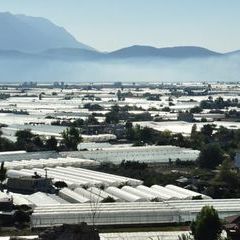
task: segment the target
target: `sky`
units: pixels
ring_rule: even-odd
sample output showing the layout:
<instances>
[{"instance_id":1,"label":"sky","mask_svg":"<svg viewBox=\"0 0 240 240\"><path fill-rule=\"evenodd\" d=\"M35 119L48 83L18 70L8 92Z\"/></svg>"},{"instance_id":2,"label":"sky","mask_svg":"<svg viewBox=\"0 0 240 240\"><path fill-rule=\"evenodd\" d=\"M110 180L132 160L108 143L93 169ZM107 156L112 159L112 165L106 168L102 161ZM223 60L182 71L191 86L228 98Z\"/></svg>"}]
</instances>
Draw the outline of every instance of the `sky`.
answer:
<instances>
[{"instance_id":1,"label":"sky","mask_svg":"<svg viewBox=\"0 0 240 240\"><path fill-rule=\"evenodd\" d=\"M125 47L132 45L149 45L157 47L180 46L202 46L216 51L223 52L231 51L240 49L240 30L239 26L240 20L240 0L0 0L0 12L10 12L16 14L22 14L47 18L56 24L63 27L75 37L79 41L101 51L110 51Z\"/></svg>"}]
</instances>

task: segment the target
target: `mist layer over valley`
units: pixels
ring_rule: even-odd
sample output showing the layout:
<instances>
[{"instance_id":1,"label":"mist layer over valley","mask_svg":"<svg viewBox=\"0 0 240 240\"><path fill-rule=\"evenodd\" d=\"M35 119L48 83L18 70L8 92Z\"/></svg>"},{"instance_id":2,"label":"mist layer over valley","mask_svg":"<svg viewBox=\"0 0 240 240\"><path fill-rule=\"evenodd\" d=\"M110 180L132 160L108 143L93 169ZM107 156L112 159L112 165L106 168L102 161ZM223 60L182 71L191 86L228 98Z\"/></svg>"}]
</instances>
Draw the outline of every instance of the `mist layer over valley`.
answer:
<instances>
[{"instance_id":1,"label":"mist layer over valley","mask_svg":"<svg viewBox=\"0 0 240 240\"><path fill-rule=\"evenodd\" d=\"M233 55L219 58L213 57L198 59L158 59L154 58L136 59L137 58L130 59L95 61L72 61L37 59L0 59L0 82L12 82L35 81L46 83L56 81L65 81L70 83L85 82L110 82L115 81L136 82L140 81L145 82L151 81L152 82L205 81L239 81L240 77L240 54Z\"/></svg>"}]
</instances>

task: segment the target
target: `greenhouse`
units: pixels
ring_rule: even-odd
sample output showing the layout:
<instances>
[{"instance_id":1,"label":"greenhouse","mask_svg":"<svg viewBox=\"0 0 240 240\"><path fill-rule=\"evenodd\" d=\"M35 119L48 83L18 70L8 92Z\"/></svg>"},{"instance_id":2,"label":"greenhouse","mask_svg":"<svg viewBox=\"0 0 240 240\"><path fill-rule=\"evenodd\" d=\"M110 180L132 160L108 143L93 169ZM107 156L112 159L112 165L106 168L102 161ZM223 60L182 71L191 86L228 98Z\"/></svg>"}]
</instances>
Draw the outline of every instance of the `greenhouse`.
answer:
<instances>
[{"instance_id":1,"label":"greenhouse","mask_svg":"<svg viewBox=\"0 0 240 240\"><path fill-rule=\"evenodd\" d=\"M165 232L161 231L157 232L147 231L149 232L127 232L107 233L100 233L101 240L179 240L179 236L183 235L190 235L188 231L171 231Z\"/></svg>"},{"instance_id":2,"label":"greenhouse","mask_svg":"<svg viewBox=\"0 0 240 240\"><path fill-rule=\"evenodd\" d=\"M142 202L146 201L146 199L142 197L136 195L123 190L116 187L108 187L105 191L119 198L129 202Z\"/></svg>"},{"instance_id":3,"label":"greenhouse","mask_svg":"<svg viewBox=\"0 0 240 240\"><path fill-rule=\"evenodd\" d=\"M167 200L174 199L171 195L161 192L158 190L153 189L142 185L138 186L135 188L144 193L152 194L150 195L156 196L154 197L161 201L162 200Z\"/></svg>"},{"instance_id":4,"label":"greenhouse","mask_svg":"<svg viewBox=\"0 0 240 240\"><path fill-rule=\"evenodd\" d=\"M18 170L23 168L28 169L38 168L53 167L60 166L67 167L65 166L82 167L86 167L97 166L100 164L99 163L93 160L84 159L68 157L64 158L63 157L60 157L56 158L49 158L45 159L41 158L39 159L21 160L17 160L6 162L5 161L5 166L9 169L13 169Z\"/></svg>"},{"instance_id":5,"label":"greenhouse","mask_svg":"<svg viewBox=\"0 0 240 240\"><path fill-rule=\"evenodd\" d=\"M64 188L59 191L59 196L68 202L73 203L86 203L91 201L89 199L84 197L77 193L67 188Z\"/></svg>"},{"instance_id":6,"label":"greenhouse","mask_svg":"<svg viewBox=\"0 0 240 240\"><path fill-rule=\"evenodd\" d=\"M147 192L144 192L136 188L134 188L129 186L125 186L121 188L123 189L121 190L123 190L130 193L145 199L146 201L150 201L156 198L157 197Z\"/></svg>"},{"instance_id":7,"label":"greenhouse","mask_svg":"<svg viewBox=\"0 0 240 240\"><path fill-rule=\"evenodd\" d=\"M49 195L51 194L47 194L42 192L36 192L36 193L29 195L25 195L25 198L29 201L36 206L43 205L56 205L61 204L58 201L53 198L52 199Z\"/></svg>"},{"instance_id":8,"label":"greenhouse","mask_svg":"<svg viewBox=\"0 0 240 240\"><path fill-rule=\"evenodd\" d=\"M105 198L100 197L102 196L97 195L92 192L89 191L82 188L77 188L73 190L75 191L73 192L75 192L80 195L90 200L90 202L96 202L96 203L100 202Z\"/></svg>"},{"instance_id":9,"label":"greenhouse","mask_svg":"<svg viewBox=\"0 0 240 240\"><path fill-rule=\"evenodd\" d=\"M91 188L86 189L90 192L98 196L99 196L104 199L111 197L115 202L122 202L123 200L111 194L110 194L103 190L99 188L93 187L89 187Z\"/></svg>"},{"instance_id":10,"label":"greenhouse","mask_svg":"<svg viewBox=\"0 0 240 240\"><path fill-rule=\"evenodd\" d=\"M209 199L210 197L203 194L198 193L191 190L186 189L173 185L166 185L165 188L172 190L176 192L187 196L191 198L193 197L197 197L200 196L204 199Z\"/></svg>"},{"instance_id":11,"label":"greenhouse","mask_svg":"<svg viewBox=\"0 0 240 240\"><path fill-rule=\"evenodd\" d=\"M222 218L233 215L240 214L240 199L223 199L221 200L188 200L184 201L180 200L157 202L134 202L120 203L122 202L114 203L101 203L101 208L93 209L93 206L87 203L85 204L66 204L43 206L36 207L31 217L32 227L46 227L58 225L65 223L72 224L76 224L84 221L92 225L93 218L92 220L93 213L96 209L98 214L94 220L95 223L99 225L123 225L140 224L147 225L165 223L182 223L192 221L204 206L213 206L218 212L220 217Z\"/></svg>"},{"instance_id":12,"label":"greenhouse","mask_svg":"<svg viewBox=\"0 0 240 240\"><path fill-rule=\"evenodd\" d=\"M184 194L178 192L167 188L159 185L155 185L151 186L151 190L152 189L159 191L168 195L172 196L172 198L181 199L192 199L192 197L188 195Z\"/></svg>"},{"instance_id":13,"label":"greenhouse","mask_svg":"<svg viewBox=\"0 0 240 240\"><path fill-rule=\"evenodd\" d=\"M138 161L148 163L162 163L164 164L169 163L169 159L175 162L178 158L182 161L195 161L199 155L199 151L190 149L173 146L140 146L138 147L124 147L124 152L122 147L108 148L99 149L90 151L80 151L79 153L74 153L74 157L77 154L80 158L93 159L99 161L104 161L112 162L117 164L122 162L123 160L128 161Z\"/></svg>"},{"instance_id":14,"label":"greenhouse","mask_svg":"<svg viewBox=\"0 0 240 240\"><path fill-rule=\"evenodd\" d=\"M16 170L7 170L7 177L15 177L32 176L36 173L44 177L47 169L47 177L53 178L53 182L63 181L67 184L69 188L73 189L79 187L89 187L93 186L102 187L127 185L136 186L142 184L142 181L135 179L109 174L104 173L86 169L70 167L62 167L50 168L51 167L45 169L39 168L26 169Z\"/></svg>"}]
</instances>

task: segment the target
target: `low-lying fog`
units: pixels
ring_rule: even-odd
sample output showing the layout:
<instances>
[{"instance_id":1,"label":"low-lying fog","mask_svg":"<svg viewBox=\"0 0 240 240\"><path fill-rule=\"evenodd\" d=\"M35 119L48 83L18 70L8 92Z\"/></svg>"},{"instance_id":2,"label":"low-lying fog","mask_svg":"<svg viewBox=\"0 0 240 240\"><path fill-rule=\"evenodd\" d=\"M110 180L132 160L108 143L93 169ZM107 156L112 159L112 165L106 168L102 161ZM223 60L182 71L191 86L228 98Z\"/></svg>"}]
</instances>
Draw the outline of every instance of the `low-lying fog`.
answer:
<instances>
[{"instance_id":1,"label":"low-lying fog","mask_svg":"<svg viewBox=\"0 0 240 240\"><path fill-rule=\"evenodd\" d=\"M160 59L154 58L142 59L91 61L71 61L39 59L0 59L0 82L3 83L12 82L35 81L45 83L57 81L63 81L71 83L78 82L113 82L117 81L134 82L167 82L190 81L231 81L235 82L240 80L240 54L234 54L229 56L192 59L177 60L171 59Z\"/></svg>"}]
</instances>

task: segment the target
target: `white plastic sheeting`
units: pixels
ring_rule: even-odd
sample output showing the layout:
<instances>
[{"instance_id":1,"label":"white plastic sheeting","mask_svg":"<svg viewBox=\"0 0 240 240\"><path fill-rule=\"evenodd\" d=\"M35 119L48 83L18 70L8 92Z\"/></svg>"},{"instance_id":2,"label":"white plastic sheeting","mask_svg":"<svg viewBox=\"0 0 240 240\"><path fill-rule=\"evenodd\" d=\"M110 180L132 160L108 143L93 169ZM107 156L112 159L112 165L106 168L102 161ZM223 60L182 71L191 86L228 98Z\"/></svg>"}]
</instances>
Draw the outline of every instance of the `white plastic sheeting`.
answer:
<instances>
[{"instance_id":1,"label":"white plastic sheeting","mask_svg":"<svg viewBox=\"0 0 240 240\"><path fill-rule=\"evenodd\" d=\"M0 155L0 162L2 162L4 161L6 165L7 162L25 160L29 160L36 159L36 160L41 158L45 159L52 158L57 158L59 155L60 154L54 151L29 152L23 151L9 151L7 152L1 152Z\"/></svg>"},{"instance_id":2,"label":"white plastic sheeting","mask_svg":"<svg viewBox=\"0 0 240 240\"><path fill-rule=\"evenodd\" d=\"M19 240L24 239L22 240L29 239L36 239L34 240L38 239L38 236L36 235L32 235L34 236L17 236L17 239ZM0 240L10 240L13 238L9 236L4 236L6 237L0 237ZM105 239L100 239L103 240Z\"/></svg>"},{"instance_id":3,"label":"white plastic sheeting","mask_svg":"<svg viewBox=\"0 0 240 240\"><path fill-rule=\"evenodd\" d=\"M92 187L86 189L79 187L76 188L72 191L67 188L60 190L59 195L42 193L35 193L35 195L39 194L39 197L44 199L48 205L48 203L54 204L55 202L52 201L48 202L49 198L51 198L61 204L72 203L84 203L88 202L95 203L99 203L108 197L112 197L115 202L142 202L157 201L178 200L176 199L187 201L192 199L192 196L181 194L172 190L158 185L153 185L151 188L141 185L135 188L130 186L125 186L120 189L115 187L109 187L104 190L100 189L102 188ZM28 195L12 194L8 196L14 196L13 200L20 203L16 205L26 204L31 206L33 204L40 206L42 205L42 201L33 201L37 198L35 197L32 202L28 200ZM199 195L199 193L194 193L194 196ZM205 196L207 200L210 197ZM31 199L33 195L29 195Z\"/></svg>"},{"instance_id":4,"label":"white plastic sheeting","mask_svg":"<svg viewBox=\"0 0 240 240\"><path fill-rule=\"evenodd\" d=\"M141 185L136 187L139 191L140 191L144 193L147 193L152 195L156 197L155 198L161 201L162 200L167 200L174 199L171 195L164 193L154 189L152 189L148 187Z\"/></svg>"},{"instance_id":5,"label":"white plastic sheeting","mask_svg":"<svg viewBox=\"0 0 240 240\"><path fill-rule=\"evenodd\" d=\"M12 193L10 193L13 198L13 204L17 206L26 205L32 207L35 205L25 197L27 196L25 195L14 193L10 192Z\"/></svg>"},{"instance_id":6,"label":"white plastic sheeting","mask_svg":"<svg viewBox=\"0 0 240 240\"><path fill-rule=\"evenodd\" d=\"M106 142L111 140L115 140L117 138L116 135L112 134L100 134L96 135L82 135L83 140L86 142Z\"/></svg>"},{"instance_id":7,"label":"white plastic sheeting","mask_svg":"<svg viewBox=\"0 0 240 240\"><path fill-rule=\"evenodd\" d=\"M21 172L18 170L7 170L7 177L12 178L16 178L28 176L32 176L32 173Z\"/></svg>"},{"instance_id":8,"label":"white plastic sheeting","mask_svg":"<svg viewBox=\"0 0 240 240\"><path fill-rule=\"evenodd\" d=\"M127 232L107 233L100 233L100 239L103 240L179 240L179 237L177 237L183 235L181 234L188 235L189 235L189 232L185 231L169 231L167 232ZM36 235L34 236L22 236L18 236L18 239L38 239L38 236ZM8 237L0 237L0 240L10 240L10 237L6 236Z\"/></svg>"},{"instance_id":9,"label":"white plastic sheeting","mask_svg":"<svg viewBox=\"0 0 240 240\"><path fill-rule=\"evenodd\" d=\"M150 201L154 199L155 198L156 198L155 196L147 192L140 191L139 189L128 186L124 186L123 188L122 186L122 190L123 190L130 193L140 197L146 200L146 201Z\"/></svg>"},{"instance_id":10,"label":"white plastic sheeting","mask_svg":"<svg viewBox=\"0 0 240 240\"><path fill-rule=\"evenodd\" d=\"M78 150L94 150L99 149L112 147L110 146L112 145L108 142L83 142L78 145Z\"/></svg>"},{"instance_id":11,"label":"white plastic sheeting","mask_svg":"<svg viewBox=\"0 0 240 240\"><path fill-rule=\"evenodd\" d=\"M90 202L95 202L97 203L102 201L104 199L101 196L97 195L96 195L93 193L82 188L78 188L74 189L74 191L75 192L80 195L90 200Z\"/></svg>"},{"instance_id":12,"label":"white plastic sheeting","mask_svg":"<svg viewBox=\"0 0 240 240\"><path fill-rule=\"evenodd\" d=\"M82 151L78 153L78 157L89 159L93 159L99 161L107 161L115 163L119 163L124 160L129 161L136 161L148 163L168 163L170 158L172 162L178 159L182 161L195 161L199 155L199 151L186 148L183 148L175 146L141 146L137 147L125 147L123 152L123 147L115 148L105 148L96 150L88 151Z\"/></svg>"},{"instance_id":13,"label":"white plastic sheeting","mask_svg":"<svg viewBox=\"0 0 240 240\"><path fill-rule=\"evenodd\" d=\"M48 196L49 194L41 192L36 192L36 193L29 195L25 195L25 198L33 204L37 206L42 205L48 205L50 204L55 205L59 205L60 203L56 200Z\"/></svg>"},{"instance_id":14,"label":"white plastic sheeting","mask_svg":"<svg viewBox=\"0 0 240 240\"><path fill-rule=\"evenodd\" d=\"M0 191L0 202L11 202L12 198L13 197L9 194L5 192Z\"/></svg>"},{"instance_id":15,"label":"white plastic sheeting","mask_svg":"<svg viewBox=\"0 0 240 240\"><path fill-rule=\"evenodd\" d=\"M191 234L187 231L179 231L159 232L154 232L148 231L150 232L127 232L107 233L100 233L100 239L103 240L179 240L179 236L183 235L182 234L186 235L190 235Z\"/></svg>"},{"instance_id":16,"label":"white plastic sheeting","mask_svg":"<svg viewBox=\"0 0 240 240\"><path fill-rule=\"evenodd\" d=\"M104 199L108 198L109 197L113 198L115 202L122 202L123 200L111 194L110 194L103 190L99 188L94 187L90 187L89 189L88 187L88 191L95 194L95 195L99 196Z\"/></svg>"},{"instance_id":17,"label":"white plastic sheeting","mask_svg":"<svg viewBox=\"0 0 240 240\"><path fill-rule=\"evenodd\" d=\"M196 216L201 210L203 206L213 206L218 212L220 217L222 218L233 215L240 214L240 199L227 199L215 200L187 200L183 201L181 200L157 202L134 202L120 203L122 202L114 203L101 203L94 221L96 225L118 225L145 224L147 225L163 223L180 223L189 222L196 218ZM31 218L32 227L46 227L63 224L64 223L73 224L77 224L83 221L87 222L88 224L92 224L92 216L93 212L90 204L86 203L87 204L64 204L53 206L40 206L35 208Z\"/></svg>"},{"instance_id":18,"label":"white plastic sheeting","mask_svg":"<svg viewBox=\"0 0 240 240\"><path fill-rule=\"evenodd\" d=\"M135 179L114 175L90 170L86 169L70 167L58 167L54 168L47 168L47 176L53 178L53 182L62 181L66 182L69 188L73 189L79 187L89 187L93 186L102 187L127 185L136 186L142 184L142 181ZM10 177L17 177L28 176L32 175L36 172L41 175L45 177L45 170L41 168L32 168L32 169L10 170L8 170L7 175Z\"/></svg>"},{"instance_id":19,"label":"white plastic sheeting","mask_svg":"<svg viewBox=\"0 0 240 240\"><path fill-rule=\"evenodd\" d=\"M60 203L61 204L67 204L70 203L59 196L54 194L49 194L48 196L53 199Z\"/></svg>"},{"instance_id":20,"label":"white plastic sheeting","mask_svg":"<svg viewBox=\"0 0 240 240\"><path fill-rule=\"evenodd\" d=\"M64 188L59 191L59 196L65 200L71 203L86 203L91 201L89 199L84 197L73 191L67 188Z\"/></svg>"},{"instance_id":21,"label":"white plastic sheeting","mask_svg":"<svg viewBox=\"0 0 240 240\"><path fill-rule=\"evenodd\" d=\"M99 165L99 163L93 160L76 158L68 157L64 158L55 158L41 159L21 160L13 161L9 162L5 162L5 165L7 169L16 169L16 170L24 168L27 169L38 168L53 167L60 166L67 167L65 166L84 167L95 166Z\"/></svg>"},{"instance_id":22,"label":"white plastic sheeting","mask_svg":"<svg viewBox=\"0 0 240 240\"><path fill-rule=\"evenodd\" d=\"M114 187L108 187L105 191L119 198L129 202L142 202L147 201L144 198L131 193L125 191L121 189Z\"/></svg>"},{"instance_id":23,"label":"white plastic sheeting","mask_svg":"<svg viewBox=\"0 0 240 240\"><path fill-rule=\"evenodd\" d=\"M155 185L151 186L151 189L153 189L162 193L164 193L168 195L172 196L172 198L181 199L191 199L193 198L188 196L190 195L183 194L173 190L167 188L159 185Z\"/></svg>"},{"instance_id":24,"label":"white plastic sheeting","mask_svg":"<svg viewBox=\"0 0 240 240\"><path fill-rule=\"evenodd\" d=\"M200 196L204 199L209 199L210 197L203 194L198 193L191 190L186 189L173 185L166 185L166 188L169 189L170 189L177 192L178 193L183 194L190 197L195 197Z\"/></svg>"}]
</instances>

